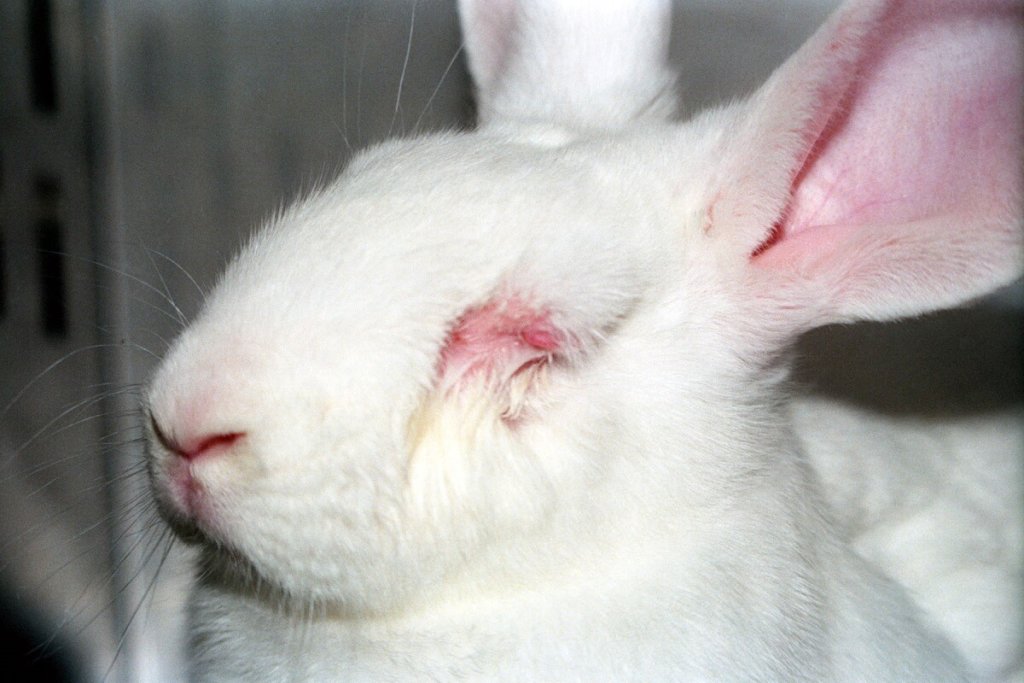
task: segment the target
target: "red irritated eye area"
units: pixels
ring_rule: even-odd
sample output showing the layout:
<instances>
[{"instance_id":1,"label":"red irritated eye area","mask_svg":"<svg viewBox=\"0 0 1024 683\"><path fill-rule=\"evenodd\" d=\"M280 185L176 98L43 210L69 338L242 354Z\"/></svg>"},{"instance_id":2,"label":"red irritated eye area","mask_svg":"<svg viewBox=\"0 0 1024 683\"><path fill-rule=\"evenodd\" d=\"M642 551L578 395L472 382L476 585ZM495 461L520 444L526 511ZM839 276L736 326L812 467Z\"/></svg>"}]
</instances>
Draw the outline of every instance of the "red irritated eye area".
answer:
<instances>
[{"instance_id":1,"label":"red irritated eye area","mask_svg":"<svg viewBox=\"0 0 1024 683\"><path fill-rule=\"evenodd\" d=\"M516 297L502 297L466 311L455 323L440 354L439 373L443 389L451 388L468 379L483 375L502 384L524 367L547 362L562 350L565 343L565 334L552 323L550 312L530 305Z\"/></svg>"}]
</instances>

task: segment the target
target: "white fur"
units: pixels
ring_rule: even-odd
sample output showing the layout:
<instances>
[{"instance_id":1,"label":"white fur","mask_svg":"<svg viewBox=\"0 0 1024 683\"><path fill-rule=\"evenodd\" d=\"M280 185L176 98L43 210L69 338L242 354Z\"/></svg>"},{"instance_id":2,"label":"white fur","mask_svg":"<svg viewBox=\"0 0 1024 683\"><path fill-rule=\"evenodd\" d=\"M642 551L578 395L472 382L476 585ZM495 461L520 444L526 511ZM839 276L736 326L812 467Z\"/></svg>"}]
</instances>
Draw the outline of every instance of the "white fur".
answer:
<instances>
[{"instance_id":1,"label":"white fur","mask_svg":"<svg viewBox=\"0 0 1024 683\"><path fill-rule=\"evenodd\" d=\"M854 55L886 8L870 2L844 9L752 103L710 112L684 124L666 122L663 8L653 7L626 31L613 30L631 5L621 4L581 32L564 25L573 15L541 2L497 8L507 25L486 27L487 8L464 2L470 57L482 91L485 123L478 132L391 142L361 154L338 180L283 213L244 249L153 379L147 405L161 436L151 434L150 465L157 497L176 526L198 527L203 558L191 609L194 675L201 680L963 680L968 666L940 629L941 603L929 599L923 613L885 570L893 569L860 528L851 546L840 484L824 490L793 433L786 401L784 348L801 329L832 320L920 311L970 298L1012 279L1019 272L1019 215L1007 222L999 211L970 218L978 239L968 248L935 254L912 245L892 258L880 243L857 244L823 292L813 268L798 272L752 265L749 253L772 229L749 218L780 207L798 135L787 133L743 163L743 151L774 130L780 109L815 70L835 32L842 53ZM483 377L440 391L438 355L455 321L475 306L513 296L538 307L565 336L565 350L534 373L499 386ZM188 464L202 492L202 513L187 512L174 488L180 459L167 445L236 432L245 435L228 449ZM639 55L626 71L637 87L616 90L623 70L605 69L633 47ZM566 55L557 27L582 37L587 59ZM612 90L622 102L592 116L587 102ZM813 118L814 84L795 100L798 117ZM856 279L863 262L884 269L889 280ZM548 63L574 66L531 86ZM813 460L832 484L827 456ZM726 219L711 209L723 195ZM570 95L551 103L552 88ZM584 79L573 70L592 63Z\"/></svg>"},{"instance_id":2,"label":"white fur","mask_svg":"<svg viewBox=\"0 0 1024 683\"><path fill-rule=\"evenodd\" d=\"M794 404L794 420L810 459L819 473L838 525L857 551L905 586L925 613L958 645L979 680L1018 680L1024 672L1024 625L1020 611L1011 607L1022 604L1024 548L1024 487L1024 416L1017 410L948 419L885 416L831 401L802 399Z\"/></svg>"}]
</instances>

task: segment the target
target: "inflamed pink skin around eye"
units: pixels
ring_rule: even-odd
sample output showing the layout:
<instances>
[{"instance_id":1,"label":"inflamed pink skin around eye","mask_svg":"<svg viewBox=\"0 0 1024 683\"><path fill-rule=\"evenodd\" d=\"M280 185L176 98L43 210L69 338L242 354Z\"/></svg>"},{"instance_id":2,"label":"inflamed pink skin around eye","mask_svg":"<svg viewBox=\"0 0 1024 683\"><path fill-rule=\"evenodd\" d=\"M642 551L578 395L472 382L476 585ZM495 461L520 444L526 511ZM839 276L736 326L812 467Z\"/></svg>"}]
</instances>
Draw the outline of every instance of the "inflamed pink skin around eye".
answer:
<instances>
[{"instance_id":1,"label":"inflamed pink skin around eye","mask_svg":"<svg viewBox=\"0 0 1024 683\"><path fill-rule=\"evenodd\" d=\"M441 389L449 390L469 380L482 376L501 386L524 369L548 362L565 347L565 334L552 323L550 312L530 305L515 295L495 299L477 307L471 308L456 321L441 351L438 371Z\"/></svg>"}]
</instances>

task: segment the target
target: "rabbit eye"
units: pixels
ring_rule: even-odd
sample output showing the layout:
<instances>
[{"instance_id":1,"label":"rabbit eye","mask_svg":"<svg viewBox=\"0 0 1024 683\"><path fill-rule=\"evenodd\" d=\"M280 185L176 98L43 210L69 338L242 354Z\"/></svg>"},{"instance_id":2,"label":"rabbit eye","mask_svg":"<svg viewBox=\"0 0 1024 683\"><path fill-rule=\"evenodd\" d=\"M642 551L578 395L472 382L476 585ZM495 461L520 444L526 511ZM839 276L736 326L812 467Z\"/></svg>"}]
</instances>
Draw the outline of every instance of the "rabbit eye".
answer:
<instances>
[{"instance_id":1,"label":"rabbit eye","mask_svg":"<svg viewBox=\"0 0 1024 683\"><path fill-rule=\"evenodd\" d=\"M438 354L435 383L411 418L408 427L409 448L415 453L425 447L436 450L454 437L459 449L475 450L484 436L506 433L528 418L539 391L547 382L553 367L569 365L582 347L580 340L557 324L553 312L518 295L501 294L466 310L453 321Z\"/></svg>"},{"instance_id":2,"label":"rabbit eye","mask_svg":"<svg viewBox=\"0 0 1024 683\"><path fill-rule=\"evenodd\" d=\"M546 309L532 305L514 295L494 299L468 310L455 321L440 352L438 364L439 388L445 393L453 391L468 383L479 382L494 389L500 389L524 373L549 364L561 355L569 337L553 323L551 313Z\"/></svg>"}]
</instances>

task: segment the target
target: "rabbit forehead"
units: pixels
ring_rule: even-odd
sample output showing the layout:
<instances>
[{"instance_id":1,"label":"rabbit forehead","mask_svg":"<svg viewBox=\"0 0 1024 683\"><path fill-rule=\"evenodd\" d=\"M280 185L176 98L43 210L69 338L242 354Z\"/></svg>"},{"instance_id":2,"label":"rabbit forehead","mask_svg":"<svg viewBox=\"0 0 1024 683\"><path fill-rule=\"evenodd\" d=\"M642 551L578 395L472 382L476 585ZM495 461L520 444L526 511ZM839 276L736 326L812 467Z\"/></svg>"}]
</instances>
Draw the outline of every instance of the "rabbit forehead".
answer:
<instances>
[{"instance_id":1,"label":"rabbit forehead","mask_svg":"<svg viewBox=\"0 0 1024 683\"><path fill-rule=\"evenodd\" d=\"M668 227L651 195L657 190L622 173L630 158L624 152L616 165L607 161L607 143L547 149L467 135L447 136L382 146L357 160L338 182L291 208L254 240L225 278L218 296L249 299L253 306L263 307L269 296L291 298L289 311L345 324L349 330L412 319L449 321L466 307L479 304L499 287L511 285L522 293L576 308L603 298L601 291L642 284L660 253Z\"/></svg>"}]
</instances>

